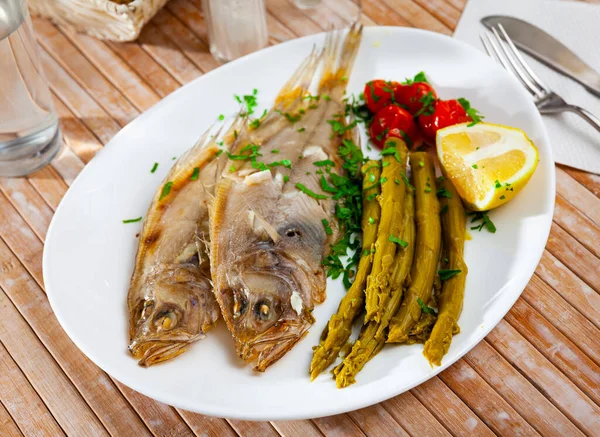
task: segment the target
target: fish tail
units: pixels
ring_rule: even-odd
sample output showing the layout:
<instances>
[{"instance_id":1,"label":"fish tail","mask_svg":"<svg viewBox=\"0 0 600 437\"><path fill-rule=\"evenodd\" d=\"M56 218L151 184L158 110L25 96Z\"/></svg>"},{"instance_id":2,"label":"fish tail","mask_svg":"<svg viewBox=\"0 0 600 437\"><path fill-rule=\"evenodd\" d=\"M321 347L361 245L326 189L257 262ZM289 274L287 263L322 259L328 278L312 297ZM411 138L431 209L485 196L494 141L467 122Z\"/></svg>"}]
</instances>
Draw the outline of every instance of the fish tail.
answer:
<instances>
[{"instance_id":1,"label":"fish tail","mask_svg":"<svg viewBox=\"0 0 600 437\"><path fill-rule=\"evenodd\" d=\"M324 91L328 89L345 89L346 84L351 71L361 42L363 26L357 20L351 26L340 48L340 40L341 38L339 34L334 38L334 43L330 47L326 47L325 60L325 66L320 85L320 90ZM342 91L338 97L341 99Z\"/></svg>"},{"instance_id":2,"label":"fish tail","mask_svg":"<svg viewBox=\"0 0 600 437\"><path fill-rule=\"evenodd\" d=\"M312 83L316 71L321 61L323 54L322 50L318 50L315 45L309 55L300 65L288 81L280 91L276 99L275 108L280 109L288 108L296 102L300 101Z\"/></svg>"}]
</instances>

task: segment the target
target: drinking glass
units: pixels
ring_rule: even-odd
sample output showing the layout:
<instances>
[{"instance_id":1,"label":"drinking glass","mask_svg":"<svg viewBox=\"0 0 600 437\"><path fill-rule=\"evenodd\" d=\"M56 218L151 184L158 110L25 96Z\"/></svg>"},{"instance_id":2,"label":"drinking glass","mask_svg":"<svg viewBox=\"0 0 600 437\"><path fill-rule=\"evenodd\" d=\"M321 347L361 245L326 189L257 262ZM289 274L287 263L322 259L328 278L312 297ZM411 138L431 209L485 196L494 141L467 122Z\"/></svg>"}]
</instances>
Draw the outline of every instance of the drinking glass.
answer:
<instances>
[{"instance_id":1,"label":"drinking glass","mask_svg":"<svg viewBox=\"0 0 600 437\"><path fill-rule=\"evenodd\" d=\"M0 176L21 176L35 171L49 163L59 150L62 142L57 115L53 106L48 86L42 70L26 2L25 0L0 0Z\"/></svg>"},{"instance_id":2,"label":"drinking glass","mask_svg":"<svg viewBox=\"0 0 600 437\"><path fill-rule=\"evenodd\" d=\"M268 36L265 0L202 0L202 6L208 28L210 50L212 55L221 62L227 62L265 47L268 43Z\"/></svg>"}]
</instances>

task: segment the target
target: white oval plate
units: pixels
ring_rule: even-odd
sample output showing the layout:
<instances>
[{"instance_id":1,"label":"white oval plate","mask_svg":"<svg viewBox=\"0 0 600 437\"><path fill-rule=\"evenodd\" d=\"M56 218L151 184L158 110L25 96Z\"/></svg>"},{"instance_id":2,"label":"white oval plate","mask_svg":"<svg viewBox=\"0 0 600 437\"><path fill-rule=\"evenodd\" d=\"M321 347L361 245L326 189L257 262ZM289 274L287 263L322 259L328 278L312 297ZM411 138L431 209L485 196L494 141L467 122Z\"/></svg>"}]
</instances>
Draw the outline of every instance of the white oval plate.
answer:
<instances>
[{"instance_id":1,"label":"white oval plate","mask_svg":"<svg viewBox=\"0 0 600 437\"><path fill-rule=\"evenodd\" d=\"M176 91L125 127L86 167L62 200L48 231L43 261L44 279L50 302L60 323L77 346L102 369L131 388L167 404L208 415L253 420L299 419L335 414L371 405L403 392L427 380L468 352L500 321L522 292L540 259L550 229L555 193L554 168L548 137L530 97L516 80L478 50L445 36L415 29L378 27L366 29L347 91L359 94L366 81L376 78L402 80L424 69L442 98L466 97L492 122L524 128L540 150L540 164L529 185L510 203L491 213L498 230L496 234L472 231L473 240L467 242L465 258L469 268L460 335L455 336L442 367L431 369L422 355L422 345L387 347L359 373L357 384L339 391L328 373L311 383L307 374L313 346L344 292L341 283L329 282L327 301L315 309L316 322L306 337L264 374L253 373L235 354L233 341L222 323L188 351L172 361L146 369L139 367L127 351L127 322L126 297L141 223L123 224L121 220L144 215L156 189L172 164L220 114L234 114L238 107L232 94L246 94L257 87L261 107L269 107L277 92L315 44L323 44L324 34L310 36L260 51L217 69ZM161 163L155 174L149 173L155 161Z\"/></svg>"}]
</instances>

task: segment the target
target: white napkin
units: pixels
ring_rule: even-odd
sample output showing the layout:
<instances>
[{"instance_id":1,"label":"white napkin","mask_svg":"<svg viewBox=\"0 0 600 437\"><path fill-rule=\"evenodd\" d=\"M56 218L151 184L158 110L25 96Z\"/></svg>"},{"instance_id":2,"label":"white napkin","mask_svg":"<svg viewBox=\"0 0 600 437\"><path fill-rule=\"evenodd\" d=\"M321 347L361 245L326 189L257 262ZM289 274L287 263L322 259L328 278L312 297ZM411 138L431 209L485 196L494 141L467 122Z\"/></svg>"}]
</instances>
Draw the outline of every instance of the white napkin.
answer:
<instances>
[{"instance_id":1,"label":"white napkin","mask_svg":"<svg viewBox=\"0 0 600 437\"><path fill-rule=\"evenodd\" d=\"M455 38L466 42L485 52L478 36L486 30L479 20L487 15L502 15L513 16L532 23L556 38L569 48L596 71L600 71L600 5L587 4L578 2L550 0L469 0L454 34ZM600 175L600 133L576 114L564 113L559 115L544 115L543 119L548 130L555 162ZM554 71L530 57L525 55L532 68L549 88L556 92L569 103L581 106L600 118L600 98L593 96L576 82Z\"/></svg>"}]
</instances>

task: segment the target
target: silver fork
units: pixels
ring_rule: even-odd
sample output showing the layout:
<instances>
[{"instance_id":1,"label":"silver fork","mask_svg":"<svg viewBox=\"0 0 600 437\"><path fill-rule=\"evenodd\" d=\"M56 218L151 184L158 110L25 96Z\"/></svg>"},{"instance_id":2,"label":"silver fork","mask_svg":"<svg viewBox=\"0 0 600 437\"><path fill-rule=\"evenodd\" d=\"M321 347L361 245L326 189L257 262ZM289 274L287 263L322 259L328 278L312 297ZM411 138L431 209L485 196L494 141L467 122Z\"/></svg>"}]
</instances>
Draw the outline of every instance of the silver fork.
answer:
<instances>
[{"instance_id":1,"label":"silver fork","mask_svg":"<svg viewBox=\"0 0 600 437\"><path fill-rule=\"evenodd\" d=\"M487 32L481 35L480 37L484 47L489 56L500 62L506 70L514 74L531 94L537 107L541 114L552 114L562 112L572 112L579 115L594 127L600 133L600 120L590 112L578 106L569 104L561 97L547 87L534 72L526 62L510 38L501 23L491 28L491 33Z\"/></svg>"}]
</instances>

